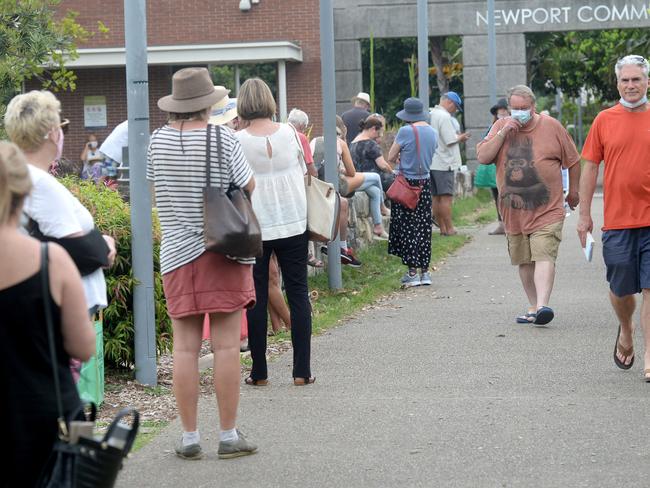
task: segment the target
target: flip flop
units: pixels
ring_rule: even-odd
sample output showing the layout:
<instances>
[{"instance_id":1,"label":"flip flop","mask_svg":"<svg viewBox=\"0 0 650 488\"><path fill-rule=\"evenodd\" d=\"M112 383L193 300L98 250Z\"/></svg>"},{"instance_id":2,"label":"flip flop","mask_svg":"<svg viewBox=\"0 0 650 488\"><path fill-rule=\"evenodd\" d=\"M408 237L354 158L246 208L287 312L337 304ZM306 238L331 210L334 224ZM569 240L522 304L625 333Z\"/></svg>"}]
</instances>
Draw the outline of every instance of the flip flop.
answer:
<instances>
[{"instance_id":1,"label":"flip flop","mask_svg":"<svg viewBox=\"0 0 650 488\"><path fill-rule=\"evenodd\" d=\"M554 316L554 312L550 307L542 306L537 310L535 319L533 323L536 325L543 325L547 324L553 320Z\"/></svg>"},{"instance_id":2,"label":"flip flop","mask_svg":"<svg viewBox=\"0 0 650 488\"><path fill-rule=\"evenodd\" d=\"M633 366L634 362L634 355L633 346L628 348L624 348L620 346L619 341L620 334L621 328L620 323L619 325L615 345L614 354L613 352L614 361L617 367L624 370L628 370ZM617 354L618 353L626 357L631 357L631 360L629 364L626 364L618 359ZM650 379L648 376L648 370L645 370L645 380L650 383Z\"/></svg>"},{"instance_id":3,"label":"flip flop","mask_svg":"<svg viewBox=\"0 0 650 488\"><path fill-rule=\"evenodd\" d=\"M650 383L650 369L644 369L644 380L646 383Z\"/></svg>"},{"instance_id":4,"label":"flip flop","mask_svg":"<svg viewBox=\"0 0 650 488\"><path fill-rule=\"evenodd\" d=\"M523 315L516 317L516 323L523 324L531 324L535 321L536 317L536 312L528 312Z\"/></svg>"}]
</instances>

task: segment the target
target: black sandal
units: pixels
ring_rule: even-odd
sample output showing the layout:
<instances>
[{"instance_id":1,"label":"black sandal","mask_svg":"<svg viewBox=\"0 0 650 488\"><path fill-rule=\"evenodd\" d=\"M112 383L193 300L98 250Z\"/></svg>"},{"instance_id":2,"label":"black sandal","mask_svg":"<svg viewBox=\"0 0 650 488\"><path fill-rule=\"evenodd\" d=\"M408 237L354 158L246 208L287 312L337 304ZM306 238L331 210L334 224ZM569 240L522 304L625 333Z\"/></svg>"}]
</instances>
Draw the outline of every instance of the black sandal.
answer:
<instances>
[{"instance_id":1,"label":"black sandal","mask_svg":"<svg viewBox=\"0 0 650 488\"><path fill-rule=\"evenodd\" d=\"M615 347L613 357L615 363L617 367L624 370L628 370L633 366L635 357L634 354L633 345L628 348L624 348L619 344L619 340L621 329L620 323L619 326L615 344ZM618 359L617 352L626 358L631 358L630 364L626 364Z\"/></svg>"}]
</instances>

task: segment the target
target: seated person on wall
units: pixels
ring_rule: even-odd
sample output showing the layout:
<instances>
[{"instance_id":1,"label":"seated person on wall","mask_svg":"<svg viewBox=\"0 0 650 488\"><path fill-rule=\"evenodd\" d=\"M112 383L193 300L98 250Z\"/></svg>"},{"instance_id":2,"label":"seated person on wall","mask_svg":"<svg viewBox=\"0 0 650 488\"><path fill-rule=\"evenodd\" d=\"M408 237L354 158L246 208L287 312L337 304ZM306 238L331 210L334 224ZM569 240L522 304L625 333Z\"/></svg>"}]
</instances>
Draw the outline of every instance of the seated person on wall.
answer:
<instances>
[{"instance_id":1,"label":"seated person on wall","mask_svg":"<svg viewBox=\"0 0 650 488\"><path fill-rule=\"evenodd\" d=\"M349 210L349 200L341 195L340 202L339 231L341 263L353 267L358 267L362 264L355 256L352 249L347 245L348 232ZM314 158L314 167L317 169L319 178L324 180L324 138L322 136L312 139L310 145ZM327 254L327 247L322 245L321 250L322 254Z\"/></svg>"}]
</instances>

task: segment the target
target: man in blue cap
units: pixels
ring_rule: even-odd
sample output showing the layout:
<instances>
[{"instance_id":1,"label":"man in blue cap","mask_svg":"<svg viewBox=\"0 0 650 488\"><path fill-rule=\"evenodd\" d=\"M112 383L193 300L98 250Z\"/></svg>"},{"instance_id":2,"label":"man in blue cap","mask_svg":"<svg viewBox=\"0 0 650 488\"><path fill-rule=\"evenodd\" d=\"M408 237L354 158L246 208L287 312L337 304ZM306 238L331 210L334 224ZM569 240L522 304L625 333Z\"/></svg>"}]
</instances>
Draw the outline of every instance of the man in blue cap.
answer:
<instances>
[{"instance_id":1,"label":"man in blue cap","mask_svg":"<svg viewBox=\"0 0 650 488\"><path fill-rule=\"evenodd\" d=\"M432 210L433 215L440 228L441 235L446 236L454 235L457 233L453 226L451 215L451 210L455 185L455 173L462 165L459 143L467 141L471 135L467 132L461 134L456 130L452 114L462 110L462 100L456 92L450 91L441 96L439 104L432 109L430 115L430 125L438 131L439 141L431 166L431 186L433 199Z\"/></svg>"}]
</instances>

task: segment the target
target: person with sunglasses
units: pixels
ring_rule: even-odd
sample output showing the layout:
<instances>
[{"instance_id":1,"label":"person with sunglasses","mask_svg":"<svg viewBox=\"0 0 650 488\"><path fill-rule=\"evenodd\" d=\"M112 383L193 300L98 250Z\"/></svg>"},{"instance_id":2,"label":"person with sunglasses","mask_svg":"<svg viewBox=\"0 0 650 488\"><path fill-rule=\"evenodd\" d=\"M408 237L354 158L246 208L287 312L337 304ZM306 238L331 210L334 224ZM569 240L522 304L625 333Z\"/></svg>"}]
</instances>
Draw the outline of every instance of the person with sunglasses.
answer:
<instances>
[{"instance_id":1,"label":"person with sunglasses","mask_svg":"<svg viewBox=\"0 0 650 488\"><path fill-rule=\"evenodd\" d=\"M91 316L107 305L106 284L102 268L112 266L116 255L114 238L98 232L91 214L70 191L48 172L52 164L62 158L64 139L64 128L69 121L60 119L60 102L51 92L34 90L14 97L7 106L5 117L5 126L8 137L25 153L33 188L24 205L23 212L29 221L26 225L31 235L42 240L55 242L66 249L77 266L82 278L88 310Z\"/></svg>"},{"instance_id":2,"label":"person with sunglasses","mask_svg":"<svg viewBox=\"0 0 650 488\"><path fill-rule=\"evenodd\" d=\"M591 205L597 183L600 163L604 164L603 194L604 198L604 223L602 235L603 254L610 289L609 296L619 325L613 356L616 367L626 370L632 368L635 358L633 339L634 331L633 316L636 306L635 294L642 293L640 324L644 334L644 381L650 382L650 284L650 192L650 175L646 169L650 163L650 105L647 98L650 63L640 55L628 55L618 60L614 67L620 99L618 104L599 113L591 126L581 155L585 162L579 186L580 206L577 230L582 247L586 246L587 234L593 231Z\"/></svg>"}]
</instances>

